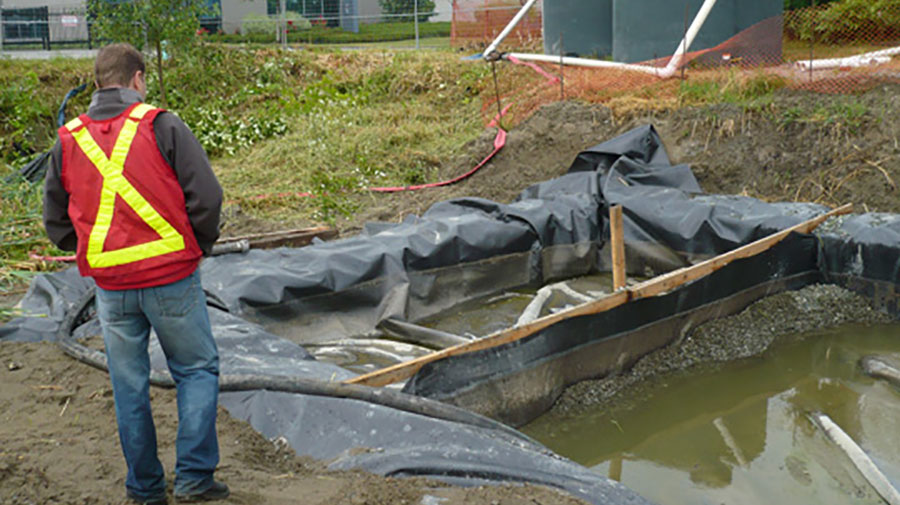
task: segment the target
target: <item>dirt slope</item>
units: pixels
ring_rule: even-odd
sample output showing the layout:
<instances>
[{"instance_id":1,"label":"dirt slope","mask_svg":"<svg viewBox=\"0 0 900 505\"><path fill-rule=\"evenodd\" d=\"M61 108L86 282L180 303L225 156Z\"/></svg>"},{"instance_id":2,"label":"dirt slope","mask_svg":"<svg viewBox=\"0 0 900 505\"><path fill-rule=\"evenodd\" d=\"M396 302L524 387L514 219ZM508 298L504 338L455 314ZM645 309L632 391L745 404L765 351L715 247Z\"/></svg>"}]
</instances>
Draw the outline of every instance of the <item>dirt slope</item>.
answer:
<instances>
[{"instance_id":1,"label":"dirt slope","mask_svg":"<svg viewBox=\"0 0 900 505\"><path fill-rule=\"evenodd\" d=\"M657 128L674 163L690 163L703 189L708 193L743 194L769 201L812 201L829 205L855 202L861 211L900 212L897 185L900 181L900 98L900 85L884 85L859 96L825 95L785 90L777 92L770 103L749 108L732 105L718 105L615 115L607 107L571 101L548 104L510 131L506 146L475 175L453 186L413 192L361 196L361 212L336 224L350 234L368 221L398 221L408 214L422 214L431 204L451 198L473 196L509 203L527 186L564 174L579 151L648 122ZM441 168L441 179L449 179L472 168L491 151L496 130L489 129Z\"/></svg>"}]
</instances>

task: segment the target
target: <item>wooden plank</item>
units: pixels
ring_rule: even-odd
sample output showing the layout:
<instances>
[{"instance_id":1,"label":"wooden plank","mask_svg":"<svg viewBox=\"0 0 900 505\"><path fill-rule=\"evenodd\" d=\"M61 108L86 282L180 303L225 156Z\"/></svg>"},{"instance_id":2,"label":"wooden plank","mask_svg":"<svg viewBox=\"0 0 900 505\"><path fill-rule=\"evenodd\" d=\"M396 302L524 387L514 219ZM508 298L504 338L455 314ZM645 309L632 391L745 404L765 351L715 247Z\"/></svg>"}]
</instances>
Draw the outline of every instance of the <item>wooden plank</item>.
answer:
<instances>
[{"instance_id":1,"label":"wooden plank","mask_svg":"<svg viewBox=\"0 0 900 505\"><path fill-rule=\"evenodd\" d=\"M314 238L329 239L335 237L338 233L336 229L323 226L315 227L254 234L224 238L218 241L217 244L225 244L237 242L241 240L248 240L251 248L258 249L267 249L286 245L297 247L309 244Z\"/></svg>"},{"instance_id":2,"label":"wooden plank","mask_svg":"<svg viewBox=\"0 0 900 505\"><path fill-rule=\"evenodd\" d=\"M853 205L847 204L824 214L801 223L705 261L667 273L631 287L632 299L638 299L657 295L675 288L683 284L705 276L721 268L735 260L750 257L767 250L785 238L791 233L809 233L826 220L834 216L852 213Z\"/></svg>"},{"instance_id":3,"label":"wooden plank","mask_svg":"<svg viewBox=\"0 0 900 505\"><path fill-rule=\"evenodd\" d=\"M610 208L610 233L613 285L615 291L625 287L626 281L625 255L624 246L623 218L621 205L616 205Z\"/></svg>"},{"instance_id":4,"label":"wooden plank","mask_svg":"<svg viewBox=\"0 0 900 505\"><path fill-rule=\"evenodd\" d=\"M760 253L772 247L793 232L808 233L830 217L850 213L852 209L852 204L848 204L822 215L705 261L665 274L628 288L620 290L599 299L548 315L522 326L505 329L478 340L452 347L405 362L394 365L349 379L345 383L381 386L401 381L410 377L426 364L443 358L498 346L524 338L563 320L574 317L597 314L624 304L631 300L653 296L669 291L681 285L705 276L735 260L749 257Z\"/></svg>"}]
</instances>

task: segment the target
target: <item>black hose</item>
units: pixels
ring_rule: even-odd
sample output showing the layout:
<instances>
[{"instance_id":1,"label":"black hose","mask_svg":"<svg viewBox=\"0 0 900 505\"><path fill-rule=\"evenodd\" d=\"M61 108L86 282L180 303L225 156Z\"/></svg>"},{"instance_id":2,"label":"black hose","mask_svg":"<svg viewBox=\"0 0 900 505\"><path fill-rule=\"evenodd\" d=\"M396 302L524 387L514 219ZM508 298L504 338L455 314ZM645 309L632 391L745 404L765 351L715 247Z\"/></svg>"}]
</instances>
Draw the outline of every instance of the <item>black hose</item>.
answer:
<instances>
[{"instance_id":1,"label":"black hose","mask_svg":"<svg viewBox=\"0 0 900 505\"><path fill-rule=\"evenodd\" d=\"M387 389L335 382L329 382L294 376L279 376L248 374L224 374L219 377L220 391L240 391L263 390L359 400L433 418L500 431L517 439L541 447L528 436L502 423L461 408L434 400ZM60 326L57 336L57 343L64 353L86 364L108 372L106 353L86 347L74 338L73 331L90 317L85 314L94 298L94 288L90 288L67 313ZM152 385L170 388L176 386L170 374L151 370L150 381Z\"/></svg>"}]
</instances>

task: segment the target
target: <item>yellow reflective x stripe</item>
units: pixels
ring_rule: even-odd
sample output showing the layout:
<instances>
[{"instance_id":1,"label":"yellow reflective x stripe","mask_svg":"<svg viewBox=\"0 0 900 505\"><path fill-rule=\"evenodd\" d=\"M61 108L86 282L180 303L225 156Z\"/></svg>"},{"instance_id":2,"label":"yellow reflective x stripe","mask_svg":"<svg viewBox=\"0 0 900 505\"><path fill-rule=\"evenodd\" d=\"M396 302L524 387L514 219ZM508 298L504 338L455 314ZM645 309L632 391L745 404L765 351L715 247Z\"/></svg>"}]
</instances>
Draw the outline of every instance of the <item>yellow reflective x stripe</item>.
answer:
<instances>
[{"instance_id":1,"label":"yellow reflective x stripe","mask_svg":"<svg viewBox=\"0 0 900 505\"><path fill-rule=\"evenodd\" d=\"M141 104L134 108L122 127L109 159L85 128L73 132L71 131L81 125L81 120L74 126L75 120L66 125L76 142L103 177L100 200L95 221L90 233L86 258L92 268L110 267L138 261L185 249L183 236L166 221L123 175L125 161L138 128L140 119L154 107L145 104ZM110 251L102 250L112 224L116 195L120 196L127 205L162 238L153 241Z\"/></svg>"},{"instance_id":2,"label":"yellow reflective x stripe","mask_svg":"<svg viewBox=\"0 0 900 505\"><path fill-rule=\"evenodd\" d=\"M141 103L134 108L129 115L134 120L140 121L147 112L153 110L153 106L149 105L145 103Z\"/></svg>"}]
</instances>

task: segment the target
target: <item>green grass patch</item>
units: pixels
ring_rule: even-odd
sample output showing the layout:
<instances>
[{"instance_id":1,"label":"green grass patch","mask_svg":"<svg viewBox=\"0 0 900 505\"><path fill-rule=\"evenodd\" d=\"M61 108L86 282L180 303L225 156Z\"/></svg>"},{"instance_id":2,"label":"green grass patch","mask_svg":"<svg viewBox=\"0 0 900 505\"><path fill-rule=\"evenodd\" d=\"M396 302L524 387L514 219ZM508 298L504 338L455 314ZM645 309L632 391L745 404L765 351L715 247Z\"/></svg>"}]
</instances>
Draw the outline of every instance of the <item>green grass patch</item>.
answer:
<instances>
[{"instance_id":1,"label":"green grass patch","mask_svg":"<svg viewBox=\"0 0 900 505\"><path fill-rule=\"evenodd\" d=\"M761 72L749 73L735 70L724 73L718 73L713 77L706 79L701 78L683 81L679 86L678 95L681 103L689 105L700 105L718 103L728 103L738 105L748 110L755 110L763 108L772 103L776 91L785 87L787 83L782 77Z\"/></svg>"},{"instance_id":2,"label":"green grass patch","mask_svg":"<svg viewBox=\"0 0 900 505\"><path fill-rule=\"evenodd\" d=\"M410 185L434 180L438 166L463 144L477 136L481 130L479 88L488 71L484 66L461 63L453 53L389 53L356 52L341 54L342 66L305 89L300 98L300 113L288 136L217 162L217 169L230 197L258 216L269 219L288 220L300 217L327 223L356 211L359 200L354 195L374 186ZM315 198L256 197L309 191ZM365 72L352 72L353 68L364 68Z\"/></svg>"}]
</instances>

